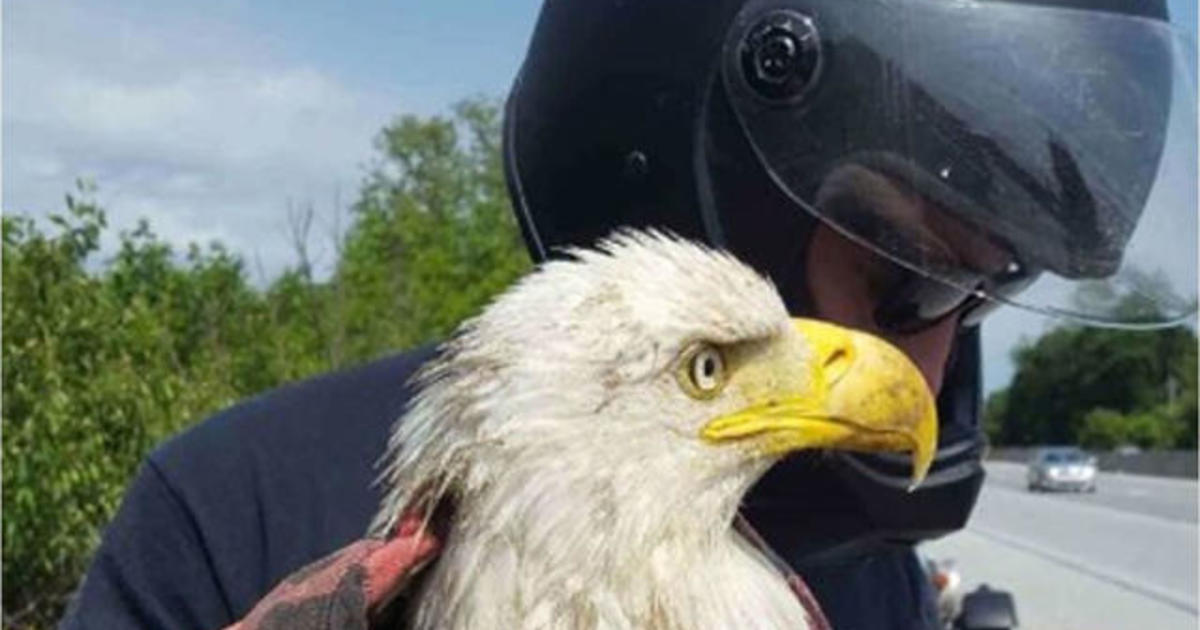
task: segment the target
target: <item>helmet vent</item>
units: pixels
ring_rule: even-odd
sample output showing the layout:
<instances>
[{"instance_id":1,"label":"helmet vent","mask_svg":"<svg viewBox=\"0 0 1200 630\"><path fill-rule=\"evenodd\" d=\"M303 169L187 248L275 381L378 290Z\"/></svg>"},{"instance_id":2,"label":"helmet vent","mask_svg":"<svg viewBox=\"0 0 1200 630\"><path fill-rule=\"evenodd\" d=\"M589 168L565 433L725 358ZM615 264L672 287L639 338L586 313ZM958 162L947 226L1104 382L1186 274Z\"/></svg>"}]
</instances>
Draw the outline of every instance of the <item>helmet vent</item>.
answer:
<instances>
[{"instance_id":1,"label":"helmet vent","mask_svg":"<svg viewBox=\"0 0 1200 630\"><path fill-rule=\"evenodd\" d=\"M740 47L740 66L745 81L753 91L766 100L779 103L792 103L803 97L818 79L822 64L822 53L820 37L812 18L791 10L776 10L765 15L746 32Z\"/></svg>"}]
</instances>

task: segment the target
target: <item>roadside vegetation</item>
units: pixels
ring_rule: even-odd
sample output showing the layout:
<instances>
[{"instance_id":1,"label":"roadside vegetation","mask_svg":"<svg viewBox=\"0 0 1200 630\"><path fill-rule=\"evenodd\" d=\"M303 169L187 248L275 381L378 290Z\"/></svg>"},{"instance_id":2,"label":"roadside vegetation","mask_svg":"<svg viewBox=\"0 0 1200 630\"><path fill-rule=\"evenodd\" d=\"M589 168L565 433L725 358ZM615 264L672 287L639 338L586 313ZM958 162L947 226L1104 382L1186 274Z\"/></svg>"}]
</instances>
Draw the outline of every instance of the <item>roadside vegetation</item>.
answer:
<instances>
[{"instance_id":1,"label":"roadside vegetation","mask_svg":"<svg viewBox=\"0 0 1200 630\"><path fill-rule=\"evenodd\" d=\"M1152 332L1119 330L1063 325L1017 347L1011 354L1017 370L1009 388L992 393L985 405L985 425L993 446L1018 446L1042 444L1076 444L1092 450L1107 450L1122 446L1134 446L1144 449L1195 449L1197 445L1197 337L1193 328L1183 326Z\"/></svg>"}]
</instances>

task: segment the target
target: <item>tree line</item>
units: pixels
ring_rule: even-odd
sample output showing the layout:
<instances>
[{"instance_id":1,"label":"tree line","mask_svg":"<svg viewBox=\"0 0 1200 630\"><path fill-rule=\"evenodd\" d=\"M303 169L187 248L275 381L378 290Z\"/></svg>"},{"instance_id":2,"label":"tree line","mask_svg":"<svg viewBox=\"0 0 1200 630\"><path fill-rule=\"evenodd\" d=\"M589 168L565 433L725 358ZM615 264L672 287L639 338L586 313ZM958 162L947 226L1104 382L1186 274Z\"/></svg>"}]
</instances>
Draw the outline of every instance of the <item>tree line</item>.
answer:
<instances>
[{"instance_id":1,"label":"tree line","mask_svg":"<svg viewBox=\"0 0 1200 630\"><path fill-rule=\"evenodd\" d=\"M1016 370L1010 386L991 395L985 404L985 425L991 442L996 445L1075 444L1098 451L1128 445L1149 449L1194 449L1197 445L1197 337L1193 328L1182 326L1152 332L1073 326L1057 327L1033 341L1023 343L1011 352Z\"/></svg>"}]
</instances>

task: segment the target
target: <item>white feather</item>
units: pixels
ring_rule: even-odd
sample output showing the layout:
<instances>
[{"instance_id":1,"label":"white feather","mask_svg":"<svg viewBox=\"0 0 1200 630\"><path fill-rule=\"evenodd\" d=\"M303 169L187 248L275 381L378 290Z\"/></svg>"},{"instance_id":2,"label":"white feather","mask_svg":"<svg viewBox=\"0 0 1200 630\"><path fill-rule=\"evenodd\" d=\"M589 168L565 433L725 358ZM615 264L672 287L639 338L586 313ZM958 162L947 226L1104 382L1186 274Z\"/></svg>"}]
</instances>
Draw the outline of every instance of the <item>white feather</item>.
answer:
<instances>
[{"instance_id":1,"label":"white feather","mask_svg":"<svg viewBox=\"0 0 1200 630\"><path fill-rule=\"evenodd\" d=\"M546 263L502 295L479 316L467 322L417 378L419 391L392 433L382 479L388 490L373 531L387 532L405 510L451 498L456 507L449 539L416 600L412 628L806 628L805 612L780 575L730 527L741 497L772 462L699 440L699 429L708 420L746 403L731 396L697 401L681 390L674 376L676 356L697 340L723 344L776 338L789 330L788 314L772 284L729 255L659 232L624 231L603 242L598 250L571 249L572 260Z\"/></svg>"}]
</instances>

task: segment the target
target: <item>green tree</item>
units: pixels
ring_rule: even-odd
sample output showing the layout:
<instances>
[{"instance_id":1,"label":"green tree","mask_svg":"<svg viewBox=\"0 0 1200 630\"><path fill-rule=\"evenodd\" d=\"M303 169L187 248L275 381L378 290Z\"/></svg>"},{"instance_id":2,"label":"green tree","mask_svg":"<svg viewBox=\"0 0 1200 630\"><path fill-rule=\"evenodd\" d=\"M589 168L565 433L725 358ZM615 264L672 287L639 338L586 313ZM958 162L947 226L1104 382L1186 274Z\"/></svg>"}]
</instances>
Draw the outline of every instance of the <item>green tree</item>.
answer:
<instances>
[{"instance_id":1,"label":"green tree","mask_svg":"<svg viewBox=\"0 0 1200 630\"><path fill-rule=\"evenodd\" d=\"M1179 434L1184 427L1161 408L1124 414L1107 409L1097 408L1086 414L1077 440L1084 447L1100 450L1108 450L1121 445L1134 445L1148 449L1162 449L1177 446Z\"/></svg>"},{"instance_id":2,"label":"green tree","mask_svg":"<svg viewBox=\"0 0 1200 630\"><path fill-rule=\"evenodd\" d=\"M983 427L990 444L999 444L1004 442L1004 422L1007 414L1008 400L1008 389L995 392L989 396L985 403L983 415Z\"/></svg>"},{"instance_id":3,"label":"green tree","mask_svg":"<svg viewBox=\"0 0 1200 630\"><path fill-rule=\"evenodd\" d=\"M1017 371L1009 389L994 393L987 403L986 423L1000 444L1066 443L1079 442L1098 449L1128 442L1152 448L1196 447L1196 416L1197 339L1193 329L1183 325L1154 331L1140 331L1067 325L1051 330L1032 343L1024 343L1012 352ZM1109 314L1123 321L1161 321L1163 312L1183 312L1195 306L1195 297L1182 298L1164 274L1127 269L1112 278L1083 282L1071 297L1075 307L1089 312Z\"/></svg>"},{"instance_id":4,"label":"green tree","mask_svg":"<svg viewBox=\"0 0 1200 630\"><path fill-rule=\"evenodd\" d=\"M456 105L453 118L404 116L384 129L375 143L381 155L354 208L355 221L346 238L337 280L346 287L346 325L352 342L351 355L358 357L374 356L390 348L411 346L444 337L464 318L478 311L491 296L508 285L529 266L509 205L501 171L499 109L494 103L476 98Z\"/></svg>"},{"instance_id":5,"label":"green tree","mask_svg":"<svg viewBox=\"0 0 1200 630\"><path fill-rule=\"evenodd\" d=\"M1009 389L994 393L988 402L986 419L1001 444L1071 443L1082 439L1097 447L1121 436L1153 446L1195 446L1197 338L1190 328L1180 327L1152 332L1073 327L1058 328L1013 351L1016 373ZM1129 424L1129 428L1117 430L1117 424Z\"/></svg>"}]
</instances>

